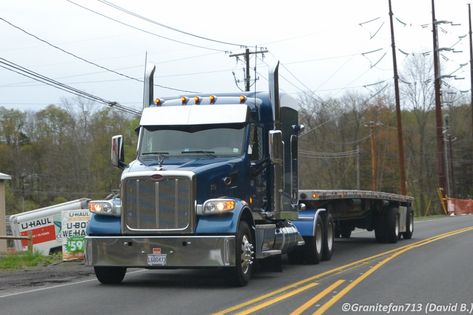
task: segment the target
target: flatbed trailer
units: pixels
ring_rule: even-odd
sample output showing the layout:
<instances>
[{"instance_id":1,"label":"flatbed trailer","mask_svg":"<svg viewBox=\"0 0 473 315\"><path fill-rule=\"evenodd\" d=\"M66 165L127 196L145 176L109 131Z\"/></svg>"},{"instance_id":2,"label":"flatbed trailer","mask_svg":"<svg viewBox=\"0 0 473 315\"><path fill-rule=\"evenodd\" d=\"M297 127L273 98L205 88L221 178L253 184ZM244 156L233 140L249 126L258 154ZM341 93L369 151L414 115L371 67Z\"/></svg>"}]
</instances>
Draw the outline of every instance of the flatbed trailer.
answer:
<instances>
[{"instance_id":1,"label":"flatbed trailer","mask_svg":"<svg viewBox=\"0 0 473 315\"><path fill-rule=\"evenodd\" d=\"M412 208L413 197L377 191L355 190L299 190L299 196L300 202L304 203L306 207L315 208L326 208L332 215L336 225L335 233L335 237L350 238L352 231L356 228L365 229L369 231L375 231L375 237L380 242L396 242L400 236L409 240L412 236L414 228L414 214Z\"/></svg>"}]
</instances>

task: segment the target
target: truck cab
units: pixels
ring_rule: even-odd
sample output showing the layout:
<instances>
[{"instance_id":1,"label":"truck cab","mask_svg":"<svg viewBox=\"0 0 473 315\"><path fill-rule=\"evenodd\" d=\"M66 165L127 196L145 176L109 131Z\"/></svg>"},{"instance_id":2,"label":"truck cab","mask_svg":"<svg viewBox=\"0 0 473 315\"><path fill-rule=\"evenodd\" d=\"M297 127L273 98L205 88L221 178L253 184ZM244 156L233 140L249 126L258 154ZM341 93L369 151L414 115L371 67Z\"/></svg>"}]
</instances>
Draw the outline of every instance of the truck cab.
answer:
<instances>
[{"instance_id":1,"label":"truck cab","mask_svg":"<svg viewBox=\"0 0 473 315\"><path fill-rule=\"evenodd\" d=\"M248 284L256 260L270 261L280 268L282 254L289 253L294 259L303 257L313 263L330 258L333 246L333 224L329 215L322 216L324 209L305 209L299 204L297 150L297 136L303 128L298 122L297 104L291 97L279 94L277 66L269 73L269 92L227 93L192 95L166 99L153 98L153 67L148 69L145 82L145 104L138 129L138 143L136 159L127 165L124 160L124 140L122 136L113 136L111 153L112 165L122 168L120 196L111 200L96 200L89 203L89 209L93 214L88 226L86 242L86 263L93 266L98 280L105 284L121 282L128 267L155 268L191 268L214 267L225 268L230 281L238 286ZM332 229L331 233L326 233L326 226Z\"/></svg>"}]
</instances>

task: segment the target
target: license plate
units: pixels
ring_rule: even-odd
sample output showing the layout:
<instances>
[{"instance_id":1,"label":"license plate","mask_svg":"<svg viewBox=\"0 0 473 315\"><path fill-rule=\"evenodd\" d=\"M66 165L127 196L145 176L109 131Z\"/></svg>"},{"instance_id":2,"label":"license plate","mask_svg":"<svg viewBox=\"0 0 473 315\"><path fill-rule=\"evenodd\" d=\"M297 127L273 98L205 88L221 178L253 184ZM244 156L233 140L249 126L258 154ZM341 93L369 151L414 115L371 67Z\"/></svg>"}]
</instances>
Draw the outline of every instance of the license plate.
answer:
<instances>
[{"instance_id":1,"label":"license plate","mask_svg":"<svg viewBox=\"0 0 473 315\"><path fill-rule=\"evenodd\" d=\"M165 254L148 254L147 258L147 262L149 266L166 266L167 262L167 255Z\"/></svg>"}]
</instances>

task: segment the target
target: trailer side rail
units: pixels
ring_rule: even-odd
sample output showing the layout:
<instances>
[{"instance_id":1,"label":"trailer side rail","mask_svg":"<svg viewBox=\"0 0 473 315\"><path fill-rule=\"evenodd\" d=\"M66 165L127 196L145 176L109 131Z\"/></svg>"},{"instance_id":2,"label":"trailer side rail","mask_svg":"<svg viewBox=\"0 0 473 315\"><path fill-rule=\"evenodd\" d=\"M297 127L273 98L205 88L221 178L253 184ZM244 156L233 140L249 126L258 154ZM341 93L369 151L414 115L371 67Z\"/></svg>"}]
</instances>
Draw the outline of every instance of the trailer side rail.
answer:
<instances>
[{"instance_id":1,"label":"trailer side rail","mask_svg":"<svg viewBox=\"0 0 473 315\"><path fill-rule=\"evenodd\" d=\"M415 199L413 197L407 196L391 193L379 192L375 191L357 190L299 190L300 200L323 200L346 199L375 199L392 201L403 202L411 202Z\"/></svg>"}]
</instances>

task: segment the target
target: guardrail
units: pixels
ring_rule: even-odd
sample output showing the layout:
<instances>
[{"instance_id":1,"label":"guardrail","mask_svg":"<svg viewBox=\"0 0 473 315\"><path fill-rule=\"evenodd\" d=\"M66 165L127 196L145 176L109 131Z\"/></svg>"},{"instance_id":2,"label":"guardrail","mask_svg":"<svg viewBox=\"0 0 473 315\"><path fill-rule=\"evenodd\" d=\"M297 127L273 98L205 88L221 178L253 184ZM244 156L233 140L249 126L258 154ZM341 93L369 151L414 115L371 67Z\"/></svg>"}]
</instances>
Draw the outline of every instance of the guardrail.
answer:
<instances>
[{"instance_id":1,"label":"guardrail","mask_svg":"<svg viewBox=\"0 0 473 315\"><path fill-rule=\"evenodd\" d=\"M28 252L32 253L33 251L33 243L32 239L33 239L31 231L28 231L28 235L26 236L1 236L0 234L0 239L10 240L8 239L17 240L27 240L28 242Z\"/></svg>"}]
</instances>

